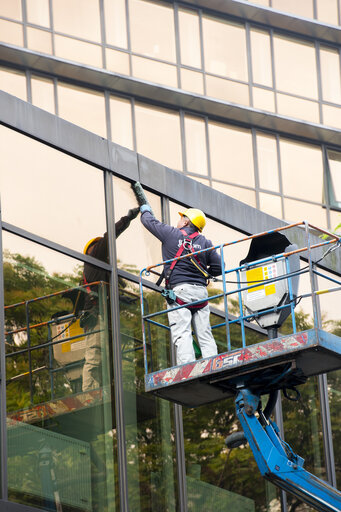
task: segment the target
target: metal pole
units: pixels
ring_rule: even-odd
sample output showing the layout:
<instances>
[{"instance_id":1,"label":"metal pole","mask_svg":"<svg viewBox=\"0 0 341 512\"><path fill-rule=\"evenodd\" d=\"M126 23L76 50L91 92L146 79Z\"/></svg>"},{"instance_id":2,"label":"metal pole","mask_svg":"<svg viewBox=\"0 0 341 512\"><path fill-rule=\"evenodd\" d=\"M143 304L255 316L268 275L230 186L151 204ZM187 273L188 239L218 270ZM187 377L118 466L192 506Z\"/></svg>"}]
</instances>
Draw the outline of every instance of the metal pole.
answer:
<instances>
[{"instance_id":1,"label":"metal pole","mask_svg":"<svg viewBox=\"0 0 341 512\"><path fill-rule=\"evenodd\" d=\"M318 376L318 388L320 404L323 438L323 444L325 456L326 472L328 482L333 486L336 487L337 483L336 481L335 462L333 445L331 421L329 403L327 377L325 373ZM320 300L317 294L314 293L316 304L317 326L322 329L322 318ZM314 290L318 289L317 277L314 272L313 276Z\"/></svg>"},{"instance_id":2,"label":"metal pole","mask_svg":"<svg viewBox=\"0 0 341 512\"><path fill-rule=\"evenodd\" d=\"M116 252L114 214L112 174L105 170L104 176L108 237L108 241L109 261L113 268L110 274L110 310L112 322L112 341L114 381L115 406L117 439L118 461L120 508L120 512L129 512L127 472L126 444L125 433L125 427L123 401L122 357L121 351L120 328L119 301L118 283L116 263Z\"/></svg>"},{"instance_id":3,"label":"metal pole","mask_svg":"<svg viewBox=\"0 0 341 512\"><path fill-rule=\"evenodd\" d=\"M6 360L5 339L4 328L5 324L4 307L4 291L3 268L2 226L1 211L1 203L0 206L0 282L0 325L2 326L0 330L0 430L1 428L0 436L0 454L1 460L0 464L1 476L1 499L8 500L7 470L7 426L6 419L7 415L6 400Z\"/></svg>"},{"instance_id":4,"label":"metal pole","mask_svg":"<svg viewBox=\"0 0 341 512\"><path fill-rule=\"evenodd\" d=\"M281 398L281 394L279 392L275 407L275 419L276 423L279 428L282 439L284 439L284 428L283 415ZM287 512L288 509L287 504L287 495L285 491L281 489L280 492L281 512Z\"/></svg>"},{"instance_id":5,"label":"metal pole","mask_svg":"<svg viewBox=\"0 0 341 512\"><path fill-rule=\"evenodd\" d=\"M221 265L221 269L223 280L224 305L225 317L226 332L227 350L231 352L231 347L230 332L229 328L228 311L228 301L227 297L226 278L225 270L224 253L223 245L220 246Z\"/></svg>"},{"instance_id":6,"label":"metal pole","mask_svg":"<svg viewBox=\"0 0 341 512\"><path fill-rule=\"evenodd\" d=\"M244 322L243 310L242 295L240 291L238 292L239 310L239 314L241 327L242 339L242 344L243 348L246 347L245 327ZM241 284L240 281L240 272L239 268L236 272L237 276L238 289L239 289Z\"/></svg>"},{"instance_id":7,"label":"metal pole","mask_svg":"<svg viewBox=\"0 0 341 512\"><path fill-rule=\"evenodd\" d=\"M307 221L304 221L305 230L306 244L308 251L308 256L309 274L310 278L311 290L313 292L315 291L315 285L313 265L311 253L310 238L309 229L309 225ZM318 312L316 298L316 294L312 293L313 318L314 322L314 327L318 329Z\"/></svg>"}]
</instances>

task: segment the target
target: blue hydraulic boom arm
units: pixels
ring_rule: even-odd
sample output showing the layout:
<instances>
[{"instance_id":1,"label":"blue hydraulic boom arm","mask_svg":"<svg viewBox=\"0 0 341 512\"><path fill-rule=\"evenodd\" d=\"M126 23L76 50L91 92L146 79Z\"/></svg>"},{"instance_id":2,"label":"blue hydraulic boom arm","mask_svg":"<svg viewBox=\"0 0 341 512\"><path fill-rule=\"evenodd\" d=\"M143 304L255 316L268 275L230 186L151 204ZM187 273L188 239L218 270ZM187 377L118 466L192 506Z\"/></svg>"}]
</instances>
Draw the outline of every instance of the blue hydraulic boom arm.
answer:
<instances>
[{"instance_id":1,"label":"blue hydraulic boom arm","mask_svg":"<svg viewBox=\"0 0 341 512\"><path fill-rule=\"evenodd\" d=\"M284 490L295 496L319 511L326 512L341 512L341 493L337 490L308 472L303 467L304 460L293 452L287 443L280 438L278 426L268 418L259 407L260 401L260 394L256 394L246 387L238 392L235 400L237 416L241 424L246 438L251 448L262 476Z\"/></svg>"}]
</instances>

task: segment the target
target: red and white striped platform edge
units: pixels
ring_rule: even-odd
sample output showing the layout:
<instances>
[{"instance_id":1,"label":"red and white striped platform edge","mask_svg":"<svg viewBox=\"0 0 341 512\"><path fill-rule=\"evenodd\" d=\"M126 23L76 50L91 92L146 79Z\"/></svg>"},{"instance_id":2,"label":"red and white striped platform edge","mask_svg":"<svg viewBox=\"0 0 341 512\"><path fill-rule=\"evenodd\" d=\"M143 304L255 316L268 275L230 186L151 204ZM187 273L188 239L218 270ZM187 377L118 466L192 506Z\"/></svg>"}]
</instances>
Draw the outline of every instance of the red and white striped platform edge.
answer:
<instances>
[{"instance_id":1,"label":"red and white striped platform edge","mask_svg":"<svg viewBox=\"0 0 341 512\"><path fill-rule=\"evenodd\" d=\"M157 389L193 379L220 371L242 366L247 363L259 362L269 358L298 350L308 345L310 340L309 332L300 332L300 333L265 341L251 346L218 355L212 357L159 371L146 375L145 381L146 391L152 391Z\"/></svg>"},{"instance_id":2,"label":"red and white striped platform edge","mask_svg":"<svg viewBox=\"0 0 341 512\"><path fill-rule=\"evenodd\" d=\"M70 413L87 407L103 403L103 389L97 389L79 393L79 394L53 400L24 409L19 411L11 412L7 415L7 419L28 423L34 423L64 414Z\"/></svg>"}]
</instances>

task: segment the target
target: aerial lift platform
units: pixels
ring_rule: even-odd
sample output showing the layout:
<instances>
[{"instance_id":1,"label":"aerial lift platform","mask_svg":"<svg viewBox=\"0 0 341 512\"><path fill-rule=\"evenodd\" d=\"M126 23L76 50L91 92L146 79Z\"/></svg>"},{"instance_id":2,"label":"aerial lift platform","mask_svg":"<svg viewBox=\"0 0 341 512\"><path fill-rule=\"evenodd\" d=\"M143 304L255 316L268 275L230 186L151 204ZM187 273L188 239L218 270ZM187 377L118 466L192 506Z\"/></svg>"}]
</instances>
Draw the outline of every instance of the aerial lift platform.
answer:
<instances>
[{"instance_id":1,"label":"aerial lift platform","mask_svg":"<svg viewBox=\"0 0 341 512\"><path fill-rule=\"evenodd\" d=\"M169 330L168 326L160 322L157 317L166 313L168 309L146 314L144 308L145 303L143 278L151 273L159 275L158 268L171 260L147 267L140 272L140 289L145 371L145 391L181 405L189 407L195 407L231 397L235 398L236 410L243 432L233 434L226 441L229 447L236 447L248 441L262 475L281 489L290 493L321 512L341 512L341 492L303 469L304 459L293 452L289 445L281 439L278 427L270 418L281 389L287 398L299 398L297 387L302 384L310 377L336 370L341 368L341 338L322 329L318 298L320 294L341 292L341 280L321 273L317 264L333 251L340 248L341 239L337 236L302 222L243 238L239 240L213 247L221 254L222 284L221 294L211 296L208 300L219 299L224 302L225 321L211 328L225 327L227 351L214 356L178 366L153 370L150 356L149 329L151 325ZM251 241L249 254L236 268L227 269L223 258L227 246L244 241ZM297 332L295 319L294 308L302 299L310 301L315 325L304 332ZM268 332L268 340L252 345L246 346L245 324L253 319ZM301 248L289 242L282 232L302 229L306 245ZM239 324L241 332L241 347L232 351L230 329L232 323ZM298 285L301 274L309 275L310 291L299 295ZM285 336L278 335L278 329L291 314L292 333ZM239 305L239 315L232 318L228 310L230 297L236 297ZM328 289L318 289L319 276L334 284ZM231 290L227 285L231 276L235 274L235 288ZM261 399L262 395L270 395L263 411ZM176 304L170 308L178 309L187 306ZM320 238L312 244L312 233ZM179 257L186 258L203 251ZM300 264L301 258L306 262L302 268Z\"/></svg>"}]
</instances>

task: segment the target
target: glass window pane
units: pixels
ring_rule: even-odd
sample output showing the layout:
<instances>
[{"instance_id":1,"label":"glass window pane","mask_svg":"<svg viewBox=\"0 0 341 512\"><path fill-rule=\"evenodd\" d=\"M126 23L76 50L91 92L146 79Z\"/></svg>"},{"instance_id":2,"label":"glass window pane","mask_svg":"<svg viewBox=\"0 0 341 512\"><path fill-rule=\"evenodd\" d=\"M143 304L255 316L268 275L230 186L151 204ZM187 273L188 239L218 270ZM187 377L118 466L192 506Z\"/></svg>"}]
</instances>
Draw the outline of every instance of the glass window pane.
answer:
<instances>
[{"instance_id":1,"label":"glass window pane","mask_svg":"<svg viewBox=\"0 0 341 512\"><path fill-rule=\"evenodd\" d=\"M248 81L245 27L242 26L203 16L203 36L205 63L206 71L216 74L239 80Z\"/></svg>"},{"instance_id":2,"label":"glass window pane","mask_svg":"<svg viewBox=\"0 0 341 512\"><path fill-rule=\"evenodd\" d=\"M140 153L160 163L176 170L183 170L182 159L180 125L179 114L165 109L153 107L147 107L141 104L136 104L135 107L137 150Z\"/></svg>"},{"instance_id":3,"label":"glass window pane","mask_svg":"<svg viewBox=\"0 0 341 512\"><path fill-rule=\"evenodd\" d=\"M341 108L328 105L322 105L323 119L323 124L333 127L337 128L341 128Z\"/></svg>"},{"instance_id":4,"label":"glass window pane","mask_svg":"<svg viewBox=\"0 0 341 512\"><path fill-rule=\"evenodd\" d=\"M319 123L319 109L318 104L319 103L283 94L277 93L277 107L278 113L287 116L299 119L310 121L314 123Z\"/></svg>"},{"instance_id":5,"label":"glass window pane","mask_svg":"<svg viewBox=\"0 0 341 512\"><path fill-rule=\"evenodd\" d=\"M284 209L285 215L284 219L290 222L294 222L294 214L297 216L295 221L303 219L316 226L322 229L328 229L328 224L326 214L326 209L321 206L310 204L298 204L298 201L288 199L284 199Z\"/></svg>"},{"instance_id":6,"label":"glass window pane","mask_svg":"<svg viewBox=\"0 0 341 512\"><path fill-rule=\"evenodd\" d=\"M10 18L21 21L22 17L21 2L21 0L10 0L12 1L4 0L0 0L0 16L2 16Z\"/></svg>"},{"instance_id":7,"label":"glass window pane","mask_svg":"<svg viewBox=\"0 0 341 512\"><path fill-rule=\"evenodd\" d=\"M273 136L257 133L256 137L257 147L258 164L259 184L261 188L278 192L279 190L278 163L277 147L276 138Z\"/></svg>"},{"instance_id":8,"label":"glass window pane","mask_svg":"<svg viewBox=\"0 0 341 512\"><path fill-rule=\"evenodd\" d=\"M80 320L80 312L74 307L79 293L83 298L85 292L78 287L83 267L81 262L5 232L3 236L5 277L5 306L7 401L8 481L10 500L43 509L54 507L57 500L53 491L58 489L59 509L85 511L114 509L117 474L114 461L117 446L113 400L112 358L109 349L110 344L109 294L105 283L92 288L95 299L92 311L93 325ZM90 374L96 384L91 388L85 386ZM98 275L98 269L91 267L94 273ZM22 301L24 305L12 305Z\"/></svg>"},{"instance_id":9,"label":"glass window pane","mask_svg":"<svg viewBox=\"0 0 341 512\"><path fill-rule=\"evenodd\" d=\"M201 50L198 12L190 11L179 9L179 29L180 45L181 63L185 65L201 68Z\"/></svg>"},{"instance_id":10,"label":"glass window pane","mask_svg":"<svg viewBox=\"0 0 341 512\"><path fill-rule=\"evenodd\" d=\"M110 109L111 131L111 137L112 141L130 149L133 149L133 134L132 121L131 100L112 96L110 96Z\"/></svg>"},{"instance_id":11,"label":"glass window pane","mask_svg":"<svg viewBox=\"0 0 341 512\"><path fill-rule=\"evenodd\" d=\"M162 261L160 241L156 238L144 228L140 221L140 214L136 219L132 220L127 230L117 237L116 241L118 264L119 268L125 269L135 274L139 274L140 271L147 266L158 263ZM128 213L129 209L135 208L138 206L135 195L131 187L130 183L114 176L113 179L115 219L116 222ZM156 218L162 221L161 204L160 197L147 191L146 195ZM151 274L148 279L156 281L158 277Z\"/></svg>"},{"instance_id":12,"label":"glass window pane","mask_svg":"<svg viewBox=\"0 0 341 512\"><path fill-rule=\"evenodd\" d=\"M0 130L1 134L0 141L2 159L1 174L1 196L3 220L35 234L48 239L82 252L85 244L88 240L96 236L101 236L106 230L103 172L33 139L1 126ZM91 201L87 200L91 194Z\"/></svg>"},{"instance_id":13,"label":"glass window pane","mask_svg":"<svg viewBox=\"0 0 341 512\"><path fill-rule=\"evenodd\" d=\"M184 90L193 92L199 94L204 94L203 81L203 74L194 71L181 68L181 88Z\"/></svg>"},{"instance_id":14,"label":"glass window pane","mask_svg":"<svg viewBox=\"0 0 341 512\"><path fill-rule=\"evenodd\" d=\"M317 12L317 19L322 22L331 24L338 25L338 0L316 0Z\"/></svg>"},{"instance_id":15,"label":"glass window pane","mask_svg":"<svg viewBox=\"0 0 341 512\"><path fill-rule=\"evenodd\" d=\"M322 88L323 100L341 104L341 88L340 65L340 55L338 49L321 48L320 52L321 70L322 84Z\"/></svg>"},{"instance_id":16,"label":"glass window pane","mask_svg":"<svg viewBox=\"0 0 341 512\"><path fill-rule=\"evenodd\" d=\"M79 87L59 83L57 88L58 94L58 102L59 116L86 129L106 138L106 128L105 107L104 94L102 93Z\"/></svg>"},{"instance_id":17,"label":"glass window pane","mask_svg":"<svg viewBox=\"0 0 341 512\"><path fill-rule=\"evenodd\" d=\"M189 116L185 116L185 130L186 148L187 170L188 172L192 172L198 174L207 175L207 159L206 136L205 120L195 117Z\"/></svg>"},{"instance_id":18,"label":"glass window pane","mask_svg":"<svg viewBox=\"0 0 341 512\"><path fill-rule=\"evenodd\" d=\"M310 223L314 225L323 229L327 229L326 209L321 206L302 202L284 198L284 219L290 223L306 220Z\"/></svg>"},{"instance_id":19,"label":"glass window pane","mask_svg":"<svg viewBox=\"0 0 341 512\"><path fill-rule=\"evenodd\" d=\"M253 104L254 108L271 112L275 112L275 97L274 92L256 87L252 87L253 100Z\"/></svg>"},{"instance_id":20,"label":"glass window pane","mask_svg":"<svg viewBox=\"0 0 341 512\"><path fill-rule=\"evenodd\" d=\"M53 16L54 30L60 32L84 39L99 42L101 43L99 2L96 0L74 0L71 2L68 0L53 0Z\"/></svg>"},{"instance_id":21,"label":"glass window pane","mask_svg":"<svg viewBox=\"0 0 341 512\"><path fill-rule=\"evenodd\" d=\"M340 227L338 227L341 222L341 212L339 211L330 210L330 229L333 231L337 231L339 234L341 230Z\"/></svg>"},{"instance_id":22,"label":"glass window pane","mask_svg":"<svg viewBox=\"0 0 341 512\"><path fill-rule=\"evenodd\" d=\"M126 11L125 0L104 0L105 23L106 39L106 43L111 45L120 47L127 48L127 36L126 15Z\"/></svg>"},{"instance_id":23,"label":"glass window pane","mask_svg":"<svg viewBox=\"0 0 341 512\"><path fill-rule=\"evenodd\" d=\"M226 448L221 448L214 464L209 462L212 453L218 453L218 446L223 446L225 436L237 430L237 420L234 414L226 413L233 410L233 400L223 400L217 405L209 404L202 408L193 409L183 408L183 426L185 443L186 477L188 501L194 504L192 510L214 510L219 502L223 510L231 510L231 496L233 492L233 501L235 510L259 511L263 508L267 509L270 504L267 499L267 495L274 500L270 503L280 508L280 502L276 495L276 490L267 491L269 487L259 473L255 460L249 447L233 450L233 464L225 462L231 452ZM224 424L224 435L217 429L216 424ZM200 444L203 448L194 450ZM209 420L214 417L214 421Z\"/></svg>"},{"instance_id":24,"label":"glass window pane","mask_svg":"<svg viewBox=\"0 0 341 512\"><path fill-rule=\"evenodd\" d=\"M250 206L256 207L256 198L255 191L248 189L214 181L212 181L212 188L213 188Z\"/></svg>"},{"instance_id":25,"label":"glass window pane","mask_svg":"<svg viewBox=\"0 0 341 512\"><path fill-rule=\"evenodd\" d=\"M298 2L295 0L272 0L272 4L271 4L274 9L280 10L284 12L292 13L302 17L314 18L313 9L313 0L301 0Z\"/></svg>"},{"instance_id":26,"label":"glass window pane","mask_svg":"<svg viewBox=\"0 0 341 512\"><path fill-rule=\"evenodd\" d=\"M335 292L333 293L324 293L319 295L319 302L321 310L322 322L322 328L328 332L331 332L339 330L339 337L341 333L340 330L340 326L337 321L340 317L339 303L338 298L339 292ZM319 290L324 290L332 288L336 286L335 282L330 281L330 279L338 279L340 282L340 276L327 272L324 268L323 271L319 269L323 274L324 277L320 276L317 277L317 285Z\"/></svg>"},{"instance_id":27,"label":"glass window pane","mask_svg":"<svg viewBox=\"0 0 341 512\"><path fill-rule=\"evenodd\" d=\"M102 67L102 51L100 46L80 41L67 37L56 35L54 36L55 46L55 55L65 59L90 65L96 67Z\"/></svg>"},{"instance_id":28,"label":"glass window pane","mask_svg":"<svg viewBox=\"0 0 341 512\"><path fill-rule=\"evenodd\" d=\"M282 173L283 189L283 194L291 196L321 203L322 199L323 179L323 165L322 152L320 147L298 143L287 140L280 140L281 169Z\"/></svg>"},{"instance_id":29,"label":"glass window pane","mask_svg":"<svg viewBox=\"0 0 341 512\"><path fill-rule=\"evenodd\" d=\"M281 219L283 218L282 211L282 205L280 196L275 196L270 194L266 194L261 192L259 194L260 210L270 215Z\"/></svg>"},{"instance_id":30,"label":"glass window pane","mask_svg":"<svg viewBox=\"0 0 341 512\"><path fill-rule=\"evenodd\" d=\"M25 101L27 101L27 93L26 76L23 72L11 70L7 68L0 68L0 89L8 93L16 96Z\"/></svg>"},{"instance_id":31,"label":"glass window pane","mask_svg":"<svg viewBox=\"0 0 341 512\"><path fill-rule=\"evenodd\" d=\"M171 86L172 87L177 87L177 71L175 66L167 64L144 58L133 56L132 59L132 64L133 76L157 83Z\"/></svg>"},{"instance_id":32,"label":"glass window pane","mask_svg":"<svg viewBox=\"0 0 341 512\"><path fill-rule=\"evenodd\" d=\"M173 404L144 392L144 369L140 315L139 289L137 284L121 278L120 301L120 317L122 352L123 409L125 420L125 438L127 462L127 486L129 497L129 510L136 512L145 512L153 510L159 512L174 512L178 510L176 504L177 477L173 419L174 417ZM148 340L153 350L153 360L155 369L170 367L169 350L169 337L166 329L156 328L153 324L148 332L149 336ZM159 311L164 308L164 303L160 293L144 288L145 310L152 311Z\"/></svg>"},{"instance_id":33,"label":"glass window pane","mask_svg":"<svg viewBox=\"0 0 341 512\"><path fill-rule=\"evenodd\" d=\"M55 108L54 87L53 80L39 77L32 76L31 81L32 104L38 107L48 111L53 114L55 114Z\"/></svg>"},{"instance_id":34,"label":"glass window pane","mask_svg":"<svg viewBox=\"0 0 341 512\"><path fill-rule=\"evenodd\" d=\"M250 131L231 127L218 123L209 122L209 137L212 178L247 186L254 187L254 179L253 156L252 140Z\"/></svg>"},{"instance_id":35,"label":"glass window pane","mask_svg":"<svg viewBox=\"0 0 341 512\"><path fill-rule=\"evenodd\" d=\"M304 450L305 460L305 469L320 478L326 479L326 474L325 459L323 445L323 439L321 435L322 429L321 406L319 398L319 389L317 376L308 379L304 386L300 386L301 397L299 402L301 407L289 400L282 400L285 441L291 446L296 454ZM298 500L292 496L288 494L288 506L289 510L293 508ZM311 324L306 320L305 325L310 324L304 329L311 328Z\"/></svg>"},{"instance_id":36,"label":"glass window pane","mask_svg":"<svg viewBox=\"0 0 341 512\"><path fill-rule=\"evenodd\" d=\"M176 61L175 44L174 17L173 8L165 4L150 2L142 0L129 0L130 12L131 42L132 50L137 53L163 60L174 62Z\"/></svg>"},{"instance_id":37,"label":"glass window pane","mask_svg":"<svg viewBox=\"0 0 341 512\"><path fill-rule=\"evenodd\" d=\"M334 206L341 207L341 153L336 151L328 150L327 152L330 177L331 183L329 184L331 193L331 199Z\"/></svg>"},{"instance_id":38,"label":"glass window pane","mask_svg":"<svg viewBox=\"0 0 341 512\"><path fill-rule=\"evenodd\" d=\"M243 105L249 105L249 86L244 84L239 83L228 80L206 75L207 96L224 100L230 102Z\"/></svg>"},{"instance_id":39,"label":"glass window pane","mask_svg":"<svg viewBox=\"0 0 341 512\"><path fill-rule=\"evenodd\" d=\"M27 27L27 48L43 53L52 54L52 48L51 33L41 30L30 27Z\"/></svg>"},{"instance_id":40,"label":"glass window pane","mask_svg":"<svg viewBox=\"0 0 341 512\"><path fill-rule=\"evenodd\" d=\"M315 48L313 44L286 38L276 35L273 40L274 44L276 86L278 90L311 98L317 99L318 94L317 89L317 78L316 63ZM295 77L294 81L291 77Z\"/></svg>"},{"instance_id":41,"label":"glass window pane","mask_svg":"<svg viewBox=\"0 0 341 512\"><path fill-rule=\"evenodd\" d=\"M26 0L27 19L29 23L34 23L32 24L40 25L46 27L50 27L50 19L49 4L49 0Z\"/></svg>"},{"instance_id":42,"label":"glass window pane","mask_svg":"<svg viewBox=\"0 0 341 512\"><path fill-rule=\"evenodd\" d=\"M253 82L271 87L272 87L272 63L271 59L270 36L268 32L252 29L250 32L251 44L252 68Z\"/></svg>"},{"instance_id":43,"label":"glass window pane","mask_svg":"<svg viewBox=\"0 0 341 512\"><path fill-rule=\"evenodd\" d=\"M129 58L129 54L124 52L115 50L106 47L106 68L110 71L114 71L125 75L129 75L130 73Z\"/></svg>"},{"instance_id":44,"label":"glass window pane","mask_svg":"<svg viewBox=\"0 0 341 512\"><path fill-rule=\"evenodd\" d=\"M23 46L23 25L0 19L0 40L3 42L19 46Z\"/></svg>"}]
</instances>

